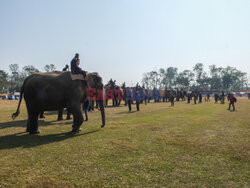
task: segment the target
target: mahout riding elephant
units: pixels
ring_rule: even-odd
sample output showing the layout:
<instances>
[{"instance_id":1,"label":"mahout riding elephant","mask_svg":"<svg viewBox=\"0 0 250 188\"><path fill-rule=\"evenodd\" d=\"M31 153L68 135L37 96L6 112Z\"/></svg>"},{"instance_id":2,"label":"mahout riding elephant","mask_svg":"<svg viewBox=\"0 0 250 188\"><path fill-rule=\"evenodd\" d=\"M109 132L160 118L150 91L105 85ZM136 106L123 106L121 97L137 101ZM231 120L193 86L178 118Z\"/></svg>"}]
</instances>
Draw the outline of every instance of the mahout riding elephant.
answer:
<instances>
[{"instance_id":1,"label":"mahout riding elephant","mask_svg":"<svg viewBox=\"0 0 250 188\"><path fill-rule=\"evenodd\" d=\"M40 73L36 73L27 77L24 82L21 89L19 102L16 112L11 115L13 119L19 115L19 110L22 99L24 97L28 113L28 118L26 131L32 134L36 134L40 132L38 128L38 116L44 111L57 111L61 109L66 108L70 109L73 115L73 119L72 132L77 132L81 130L80 127L83 121L83 118L81 108L82 101L87 98L87 91L88 87L92 87L99 90L103 90L102 78L96 73L89 73L87 82L86 79L78 80L72 80L70 72L54 71L56 72ZM105 114L102 100L99 100L102 118L102 123L101 127L105 127Z\"/></svg>"}]
</instances>

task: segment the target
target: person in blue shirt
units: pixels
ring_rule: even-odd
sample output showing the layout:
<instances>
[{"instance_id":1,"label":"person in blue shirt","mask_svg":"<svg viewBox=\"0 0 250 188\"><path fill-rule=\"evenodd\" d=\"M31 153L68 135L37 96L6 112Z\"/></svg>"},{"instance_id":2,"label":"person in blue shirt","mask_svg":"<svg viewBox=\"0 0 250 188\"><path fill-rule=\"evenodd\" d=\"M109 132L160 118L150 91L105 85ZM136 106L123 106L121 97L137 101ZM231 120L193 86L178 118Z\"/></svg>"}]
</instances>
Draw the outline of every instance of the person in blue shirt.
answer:
<instances>
[{"instance_id":1,"label":"person in blue shirt","mask_svg":"<svg viewBox=\"0 0 250 188\"><path fill-rule=\"evenodd\" d=\"M142 88L138 91L140 91L140 103L143 103L145 97L144 94L144 89Z\"/></svg>"},{"instance_id":2,"label":"person in blue shirt","mask_svg":"<svg viewBox=\"0 0 250 188\"><path fill-rule=\"evenodd\" d=\"M149 98L149 93L148 89L145 89L145 105L147 105Z\"/></svg>"},{"instance_id":3,"label":"person in blue shirt","mask_svg":"<svg viewBox=\"0 0 250 188\"><path fill-rule=\"evenodd\" d=\"M139 107L141 100L140 93L139 89L137 92L136 90L136 103L137 111L140 111Z\"/></svg>"},{"instance_id":4,"label":"person in blue shirt","mask_svg":"<svg viewBox=\"0 0 250 188\"><path fill-rule=\"evenodd\" d=\"M127 95L126 98L129 110L130 113L132 109L131 110L132 96L132 92L130 88L128 87L127 86L126 91Z\"/></svg>"},{"instance_id":5,"label":"person in blue shirt","mask_svg":"<svg viewBox=\"0 0 250 188\"><path fill-rule=\"evenodd\" d=\"M88 121L88 112L90 104L89 100L87 99L85 99L83 105L85 116L85 121Z\"/></svg>"}]
</instances>

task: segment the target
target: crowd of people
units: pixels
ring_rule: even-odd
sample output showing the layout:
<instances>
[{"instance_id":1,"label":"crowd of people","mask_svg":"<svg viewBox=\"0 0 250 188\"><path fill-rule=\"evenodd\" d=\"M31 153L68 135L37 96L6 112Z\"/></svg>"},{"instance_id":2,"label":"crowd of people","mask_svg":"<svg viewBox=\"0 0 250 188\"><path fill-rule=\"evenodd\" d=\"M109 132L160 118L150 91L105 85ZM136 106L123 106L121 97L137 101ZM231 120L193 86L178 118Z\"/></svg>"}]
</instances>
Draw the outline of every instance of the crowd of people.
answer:
<instances>
[{"instance_id":1,"label":"crowd of people","mask_svg":"<svg viewBox=\"0 0 250 188\"><path fill-rule=\"evenodd\" d=\"M214 102L215 104L219 102L222 104L225 104L225 99L229 100L229 111L233 106L233 111L235 111L235 103L237 100L232 93L227 93L227 96L224 91L212 93L213 92L204 92L196 90L192 91L188 91L181 89L166 89L162 90L154 88L153 90L145 89L145 86L140 86L138 82L135 87L126 87L125 81L120 88L116 85L115 80L111 79L110 80L105 86L105 87L113 89L118 88L121 93L125 106L128 106L129 112L133 111L131 105L135 102L137 111L140 111L140 104L145 103L146 106L150 101L159 102L170 102L171 106L174 106L175 102L182 101L187 101L187 103L191 103L193 100L193 104L202 103L203 101L210 102L211 96L214 96ZM120 100L119 102L115 102L117 96L115 96L112 103L114 107L120 105Z\"/></svg>"},{"instance_id":2,"label":"crowd of people","mask_svg":"<svg viewBox=\"0 0 250 188\"><path fill-rule=\"evenodd\" d=\"M135 87L126 87L125 81L120 88L116 83L116 81L111 78L108 83L104 87L104 94L107 89L114 91L114 96L112 99L112 106L119 106L123 100L125 105L128 106L129 112L132 112L132 105L135 101L137 111L140 111L140 104L145 103L146 106L150 101L159 102L170 102L171 106L174 106L175 102L181 101L179 100L186 101L187 99L187 103L191 103L192 99L194 104L201 103L203 102L203 97L205 102L210 102L210 98L213 93L215 102L213 103L217 103L220 101L221 105L225 103L226 94L222 90L219 94L218 92L214 93L206 92L206 93L196 90L192 91L188 91L181 89L169 89L166 87L163 91L155 88L152 90L147 89L146 90L144 86L140 86L138 82ZM80 63L79 53L76 53L70 64L72 66L66 65L62 71L69 71L73 74L82 74L86 76L86 72L79 67ZM89 100L85 99L83 106L86 118L86 122L88 120L88 116L87 112L94 110L94 101ZM227 100L229 101L229 105L228 110L231 110L231 105L235 112L235 103L237 100L235 96L231 93L227 93ZM122 101L118 96L119 94L122 98ZM106 107L108 104L108 100L106 100ZM250 94L248 94L249 100L250 98Z\"/></svg>"}]
</instances>

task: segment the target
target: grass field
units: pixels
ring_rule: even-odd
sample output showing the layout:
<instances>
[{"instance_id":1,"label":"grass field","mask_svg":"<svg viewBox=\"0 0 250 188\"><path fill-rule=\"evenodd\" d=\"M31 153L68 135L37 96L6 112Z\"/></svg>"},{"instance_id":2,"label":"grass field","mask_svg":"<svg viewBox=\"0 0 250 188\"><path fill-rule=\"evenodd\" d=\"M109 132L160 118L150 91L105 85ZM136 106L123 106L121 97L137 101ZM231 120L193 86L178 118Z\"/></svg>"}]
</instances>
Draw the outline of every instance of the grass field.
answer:
<instances>
[{"instance_id":1,"label":"grass field","mask_svg":"<svg viewBox=\"0 0 250 188\"><path fill-rule=\"evenodd\" d=\"M37 135L24 134L27 116L26 109L23 101L20 115L15 121L11 121L11 114L16 111L17 101L0 101L0 187L107 187L167 187L171 186L184 187L249 187L249 171L250 145L249 141L250 133L250 101L245 98L238 98L236 105L236 112L227 111L228 103L222 105L211 102L194 105L183 102L177 102L173 108L169 103L151 103L146 106L142 104L140 112L128 113L128 107L106 108L106 128L100 128L101 122L99 111L89 113L89 122L81 124L83 131L75 135L70 134L72 120L57 122L56 112L47 112L45 120L39 120L41 134ZM132 109L135 110L135 104Z\"/></svg>"}]
</instances>

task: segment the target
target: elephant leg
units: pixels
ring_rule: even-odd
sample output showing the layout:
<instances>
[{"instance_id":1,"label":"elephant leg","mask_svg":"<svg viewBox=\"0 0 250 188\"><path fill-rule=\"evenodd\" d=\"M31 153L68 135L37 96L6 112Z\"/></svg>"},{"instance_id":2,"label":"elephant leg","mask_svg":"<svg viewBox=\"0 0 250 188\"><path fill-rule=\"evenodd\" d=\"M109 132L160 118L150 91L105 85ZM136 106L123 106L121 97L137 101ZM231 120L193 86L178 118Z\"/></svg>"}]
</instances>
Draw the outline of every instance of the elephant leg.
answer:
<instances>
[{"instance_id":1,"label":"elephant leg","mask_svg":"<svg viewBox=\"0 0 250 188\"><path fill-rule=\"evenodd\" d=\"M73 117L73 121L72 132L77 132L81 131L80 127L83 122L83 118L81 110L80 105L76 105L74 106L73 104L72 111Z\"/></svg>"},{"instance_id":2,"label":"elephant leg","mask_svg":"<svg viewBox=\"0 0 250 188\"><path fill-rule=\"evenodd\" d=\"M29 121L28 119L30 128L29 131L29 133L32 134L39 134L40 132L38 129L38 119L39 113L35 112L32 112L29 116Z\"/></svg>"},{"instance_id":3,"label":"elephant leg","mask_svg":"<svg viewBox=\"0 0 250 188\"><path fill-rule=\"evenodd\" d=\"M26 128L26 132L30 132L30 124L31 120L30 117L30 113L28 113L28 118Z\"/></svg>"},{"instance_id":4,"label":"elephant leg","mask_svg":"<svg viewBox=\"0 0 250 188\"><path fill-rule=\"evenodd\" d=\"M91 104L91 111L94 111L94 101L92 99Z\"/></svg>"},{"instance_id":5,"label":"elephant leg","mask_svg":"<svg viewBox=\"0 0 250 188\"><path fill-rule=\"evenodd\" d=\"M45 118L44 113L44 112L43 110L40 114L40 118Z\"/></svg>"},{"instance_id":6,"label":"elephant leg","mask_svg":"<svg viewBox=\"0 0 250 188\"><path fill-rule=\"evenodd\" d=\"M68 108L67 110L67 115L66 120L68 120L72 119L71 116L71 112Z\"/></svg>"},{"instance_id":7,"label":"elephant leg","mask_svg":"<svg viewBox=\"0 0 250 188\"><path fill-rule=\"evenodd\" d=\"M28 114L28 118L27 123L26 132L30 132L28 133L33 134L39 133L38 128L38 118L39 114L43 113L43 111L40 111L33 107L34 105L28 102L26 102L26 105Z\"/></svg>"},{"instance_id":8,"label":"elephant leg","mask_svg":"<svg viewBox=\"0 0 250 188\"><path fill-rule=\"evenodd\" d=\"M57 121L59 121L63 120L63 109L59 109L58 112L58 117Z\"/></svg>"}]
</instances>

